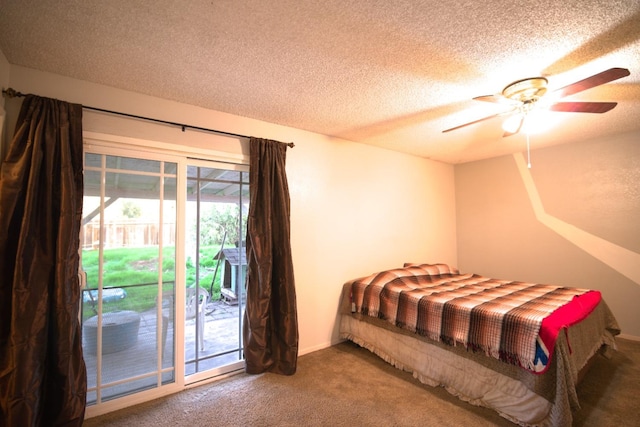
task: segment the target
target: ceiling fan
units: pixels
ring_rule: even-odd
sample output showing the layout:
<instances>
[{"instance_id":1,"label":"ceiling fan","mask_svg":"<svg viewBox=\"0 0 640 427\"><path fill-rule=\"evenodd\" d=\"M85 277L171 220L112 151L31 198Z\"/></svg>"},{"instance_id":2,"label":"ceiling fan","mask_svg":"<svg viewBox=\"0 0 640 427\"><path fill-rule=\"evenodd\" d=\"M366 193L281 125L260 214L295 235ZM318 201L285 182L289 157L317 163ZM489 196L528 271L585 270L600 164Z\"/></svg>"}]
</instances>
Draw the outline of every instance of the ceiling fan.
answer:
<instances>
[{"instance_id":1,"label":"ceiling fan","mask_svg":"<svg viewBox=\"0 0 640 427\"><path fill-rule=\"evenodd\" d=\"M629 70L622 68L612 68L550 92L547 88L548 80L544 77L534 77L518 80L507 85L500 94L479 96L472 99L476 100L495 103L511 106L510 110L492 115L444 130L443 132L448 132L496 117L511 115L503 124L504 137L516 134L522 129L525 119L532 111L542 109L561 112L604 113L614 108L618 102L583 102L579 101L567 102L559 102L558 99L613 81L629 75Z\"/></svg>"}]
</instances>

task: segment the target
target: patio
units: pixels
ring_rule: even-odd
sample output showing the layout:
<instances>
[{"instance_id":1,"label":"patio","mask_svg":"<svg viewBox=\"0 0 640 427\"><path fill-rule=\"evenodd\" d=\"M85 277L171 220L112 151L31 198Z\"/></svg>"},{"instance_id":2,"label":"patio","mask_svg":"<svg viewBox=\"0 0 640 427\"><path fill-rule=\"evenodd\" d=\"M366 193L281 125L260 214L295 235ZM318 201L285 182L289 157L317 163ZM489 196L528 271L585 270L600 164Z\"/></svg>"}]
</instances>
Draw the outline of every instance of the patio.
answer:
<instances>
[{"instance_id":1,"label":"patio","mask_svg":"<svg viewBox=\"0 0 640 427\"><path fill-rule=\"evenodd\" d=\"M101 400L106 400L130 393L134 390L156 387L159 380L158 375L156 314L155 310L139 313L139 324L137 336L128 348L106 353L103 347L102 359ZM222 301L213 301L206 304L204 319L204 350L198 349L196 338L196 318L187 319L185 325L185 376L228 364L241 360L238 349L241 323L238 312L238 306L230 305ZM173 349L174 325L173 320L167 316L167 329L162 356L162 382L171 381L174 377L173 367L174 361ZM94 402L97 397L95 389L97 385L97 370L98 357L90 351L85 340L84 356L88 375L88 403ZM113 384L107 387L104 384Z\"/></svg>"}]
</instances>

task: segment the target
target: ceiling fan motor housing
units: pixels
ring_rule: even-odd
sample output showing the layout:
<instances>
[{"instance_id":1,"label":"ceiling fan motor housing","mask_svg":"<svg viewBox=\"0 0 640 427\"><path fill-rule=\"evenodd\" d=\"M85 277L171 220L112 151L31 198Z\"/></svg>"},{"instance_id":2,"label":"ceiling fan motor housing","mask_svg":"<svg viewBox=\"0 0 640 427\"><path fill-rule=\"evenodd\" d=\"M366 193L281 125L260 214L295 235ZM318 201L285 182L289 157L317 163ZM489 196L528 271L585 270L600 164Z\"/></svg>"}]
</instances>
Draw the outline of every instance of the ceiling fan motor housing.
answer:
<instances>
[{"instance_id":1,"label":"ceiling fan motor housing","mask_svg":"<svg viewBox=\"0 0 640 427\"><path fill-rule=\"evenodd\" d=\"M502 92L503 96L512 100L527 103L535 101L544 95L547 91L547 86L548 80L543 77L534 77L519 80L511 83L504 88Z\"/></svg>"}]
</instances>

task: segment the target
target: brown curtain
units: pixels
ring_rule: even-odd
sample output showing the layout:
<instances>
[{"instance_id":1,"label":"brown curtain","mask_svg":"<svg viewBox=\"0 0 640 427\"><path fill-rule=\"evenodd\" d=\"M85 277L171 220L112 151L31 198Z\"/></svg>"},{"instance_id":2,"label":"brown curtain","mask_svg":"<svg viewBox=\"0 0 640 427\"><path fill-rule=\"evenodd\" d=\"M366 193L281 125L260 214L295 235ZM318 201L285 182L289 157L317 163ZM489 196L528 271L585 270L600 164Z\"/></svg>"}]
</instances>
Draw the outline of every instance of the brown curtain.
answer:
<instances>
[{"instance_id":1,"label":"brown curtain","mask_svg":"<svg viewBox=\"0 0 640 427\"><path fill-rule=\"evenodd\" d=\"M78 313L80 298L78 272L79 258L78 254L83 195L82 148L82 106L29 95L23 101L16 127L16 131L0 170L0 405L1 426L82 426L86 402L86 370L82 352Z\"/></svg>"},{"instance_id":2,"label":"brown curtain","mask_svg":"<svg viewBox=\"0 0 640 427\"><path fill-rule=\"evenodd\" d=\"M250 138L250 204L247 223L247 297L243 329L246 372L252 374L267 372L290 375L296 372L298 349L298 330L295 287L290 242L290 201L285 166L287 144L265 139Z\"/></svg>"}]
</instances>

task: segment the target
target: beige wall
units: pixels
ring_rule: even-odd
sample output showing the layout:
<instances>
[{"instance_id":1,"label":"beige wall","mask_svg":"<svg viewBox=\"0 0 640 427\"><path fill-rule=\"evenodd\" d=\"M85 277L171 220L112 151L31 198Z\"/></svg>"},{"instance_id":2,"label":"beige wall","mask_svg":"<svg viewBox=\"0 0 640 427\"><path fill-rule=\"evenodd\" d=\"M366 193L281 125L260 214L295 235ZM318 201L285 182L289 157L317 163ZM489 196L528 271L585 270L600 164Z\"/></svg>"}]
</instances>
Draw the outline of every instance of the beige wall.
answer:
<instances>
[{"instance_id":1,"label":"beige wall","mask_svg":"<svg viewBox=\"0 0 640 427\"><path fill-rule=\"evenodd\" d=\"M640 311L636 308L640 298L640 143L640 132L531 151L532 169L527 169L523 155L507 156L455 166L458 254L460 270L500 278L591 288L599 290L619 321L624 335L640 339Z\"/></svg>"},{"instance_id":2,"label":"beige wall","mask_svg":"<svg viewBox=\"0 0 640 427\"><path fill-rule=\"evenodd\" d=\"M435 261L456 264L454 173L453 166L303 131L155 98L19 67L11 66L11 84L16 90L107 109L247 135L253 135L297 144L287 155L287 168L291 197L292 247L297 293L301 354L325 347L338 341L336 321L340 291L345 281L388 268L401 266L405 262L426 262ZM190 145L192 150L211 149L246 154L246 148L228 139L190 131L182 133L179 129L145 125L128 120L100 117L94 113L86 113L86 130L97 131ZM15 114L18 101L13 100L11 113Z\"/></svg>"}]
</instances>

